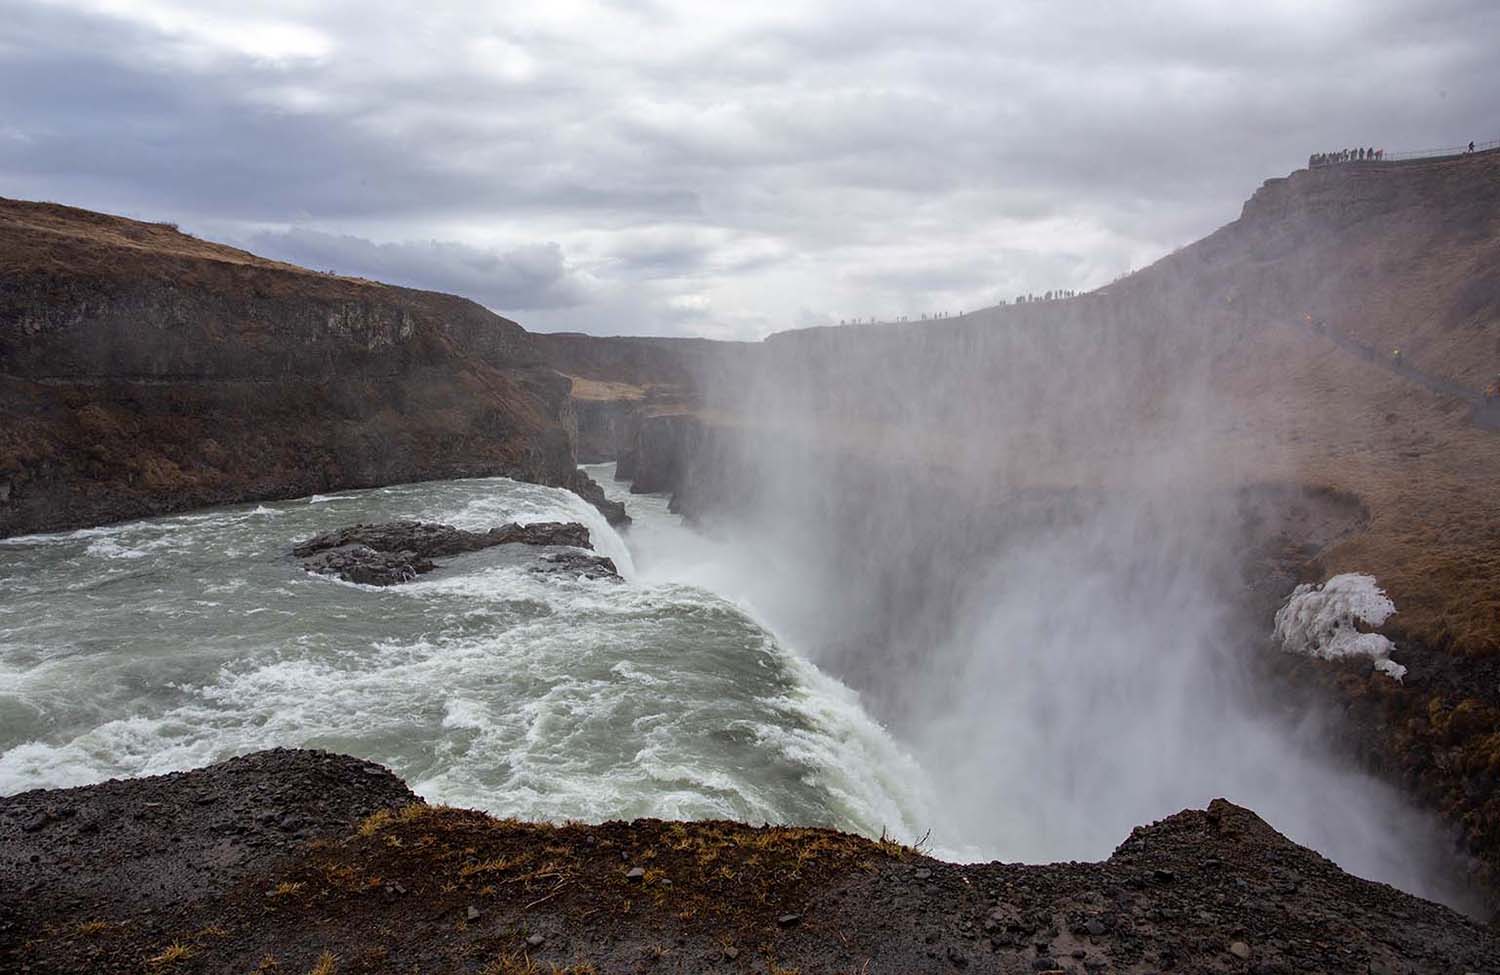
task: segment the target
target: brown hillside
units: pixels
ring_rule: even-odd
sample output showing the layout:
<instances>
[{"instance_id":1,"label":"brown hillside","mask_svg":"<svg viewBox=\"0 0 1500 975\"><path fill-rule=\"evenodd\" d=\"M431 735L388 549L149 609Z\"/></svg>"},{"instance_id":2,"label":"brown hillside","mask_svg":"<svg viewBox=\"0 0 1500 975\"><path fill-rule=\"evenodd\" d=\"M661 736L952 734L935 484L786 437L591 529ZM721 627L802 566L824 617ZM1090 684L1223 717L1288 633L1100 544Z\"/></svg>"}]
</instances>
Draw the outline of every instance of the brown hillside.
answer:
<instances>
[{"instance_id":1,"label":"brown hillside","mask_svg":"<svg viewBox=\"0 0 1500 975\"><path fill-rule=\"evenodd\" d=\"M1241 219L1199 245L1203 255L1178 255L1202 263L1236 261L1233 285L1281 296L1262 310L1267 327L1223 365L1223 384L1251 421L1231 441L1233 449L1304 480L1358 493L1371 510L1369 529L1321 554L1327 572L1370 571L1387 586L1401 611L1394 625L1401 634L1464 654L1500 653L1500 436L1493 407L1485 408L1480 392L1500 369L1500 152L1415 165L1330 167L1267 183L1249 202Z\"/></svg>"},{"instance_id":2,"label":"brown hillside","mask_svg":"<svg viewBox=\"0 0 1500 975\"><path fill-rule=\"evenodd\" d=\"M1201 470L1228 484L1289 480L1358 494L1372 513L1366 530L1319 553L1324 572L1369 571L1388 587L1400 610L1394 626L1407 637L1468 654L1500 653L1500 414L1483 402L1482 387L1500 371L1500 151L1425 163L1335 166L1268 181L1246 205L1238 221L1105 289L1069 300L1000 307L935 324L863 326L781 333L764 343L767 373L803 377L804 407L825 419L802 430L892 458L1040 484L1107 484L1120 459L1090 443L1082 454L1069 448L1069 432L1115 422L1122 407L1131 425L1159 421L1163 391L1183 385L1185 370L1207 390L1201 433L1212 454ZM880 392L913 387L912 374L926 375L943 394L915 404ZM1009 422L1015 404L1035 404L1026 423Z\"/></svg>"},{"instance_id":3,"label":"brown hillside","mask_svg":"<svg viewBox=\"0 0 1500 975\"><path fill-rule=\"evenodd\" d=\"M541 363L525 330L465 299L320 274L185 236L174 229L50 204L0 200L0 535L68 528L211 504L431 478L502 474L553 484L572 483L574 472L567 381Z\"/></svg>"}]
</instances>

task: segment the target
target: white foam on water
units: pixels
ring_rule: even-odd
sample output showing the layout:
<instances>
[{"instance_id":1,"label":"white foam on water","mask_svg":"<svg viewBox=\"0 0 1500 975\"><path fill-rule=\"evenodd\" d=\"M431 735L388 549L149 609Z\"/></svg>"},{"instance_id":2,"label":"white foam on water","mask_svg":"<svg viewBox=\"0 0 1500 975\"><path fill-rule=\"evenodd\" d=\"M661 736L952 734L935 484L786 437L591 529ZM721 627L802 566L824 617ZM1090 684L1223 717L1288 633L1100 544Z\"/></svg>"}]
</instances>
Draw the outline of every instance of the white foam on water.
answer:
<instances>
[{"instance_id":1,"label":"white foam on water","mask_svg":"<svg viewBox=\"0 0 1500 975\"><path fill-rule=\"evenodd\" d=\"M629 579L636 575L633 557L623 539L597 509L570 491L496 478L488 480L506 489L480 495L441 513L433 519L471 530L482 530L512 521L523 525L549 521L579 522L587 528L595 551L613 560L621 575Z\"/></svg>"},{"instance_id":2,"label":"white foam on water","mask_svg":"<svg viewBox=\"0 0 1500 975\"><path fill-rule=\"evenodd\" d=\"M93 542L86 548L86 554L95 557L121 559L137 559L145 557L148 553L145 549L125 547L112 538L104 537Z\"/></svg>"},{"instance_id":3,"label":"white foam on water","mask_svg":"<svg viewBox=\"0 0 1500 975\"><path fill-rule=\"evenodd\" d=\"M789 693L765 702L799 720L773 723L758 730L764 739L775 743L784 753L815 770L808 783L830 791L855 817L854 828L868 835L888 835L907 842L917 841L933 824L936 816L925 799L932 792L920 765L865 711L852 690L795 654L783 654L783 662L798 679Z\"/></svg>"},{"instance_id":4,"label":"white foam on water","mask_svg":"<svg viewBox=\"0 0 1500 975\"><path fill-rule=\"evenodd\" d=\"M175 727L168 722L144 717L130 717L107 722L59 746L33 741L22 743L0 754L0 795L38 788L55 788L85 785L111 777L155 774L198 766L214 760L218 751L201 736L182 737L169 734Z\"/></svg>"},{"instance_id":5,"label":"white foam on water","mask_svg":"<svg viewBox=\"0 0 1500 975\"><path fill-rule=\"evenodd\" d=\"M65 544L69 542L97 537L115 532L119 529L111 525L99 527L86 528L65 532L22 535L0 538L0 546L12 547Z\"/></svg>"}]
</instances>

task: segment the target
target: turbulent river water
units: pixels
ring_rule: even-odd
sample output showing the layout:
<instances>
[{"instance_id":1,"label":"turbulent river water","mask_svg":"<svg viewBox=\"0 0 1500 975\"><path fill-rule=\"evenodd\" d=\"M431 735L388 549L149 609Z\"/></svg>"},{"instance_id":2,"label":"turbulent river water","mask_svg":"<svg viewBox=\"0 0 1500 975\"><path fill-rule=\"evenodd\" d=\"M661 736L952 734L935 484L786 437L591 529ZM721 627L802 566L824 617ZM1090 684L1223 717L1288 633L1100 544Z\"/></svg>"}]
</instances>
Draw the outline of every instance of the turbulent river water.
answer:
<instances>
[{"instance_id":1,"label":"turbulent river water","mask_svg":"<svg viewBox=\"0 0 1500 975\"><path fill-rule=\"evenodd\" d=\"M346 752L387 764L427 799L528 818L599 820L648 816L820 824L911 839L932 821L920 772L843 685L816 669L732 601L689 582L696 539L656 497L630 497L633 525L621 536L584 502L567 492L497 478L416 484L204 511L107 527L0 540L0 794L189 768L269 746L307 746ZM287 555L295 541L347 524L417 518L479 529L510 521L582 521L625 578L623 583L532 573L536 551L512 545L456 557L417 582L382 590L306 575ZM608 466L591 471L617 495Z\"/></svg>"}]
</instances>

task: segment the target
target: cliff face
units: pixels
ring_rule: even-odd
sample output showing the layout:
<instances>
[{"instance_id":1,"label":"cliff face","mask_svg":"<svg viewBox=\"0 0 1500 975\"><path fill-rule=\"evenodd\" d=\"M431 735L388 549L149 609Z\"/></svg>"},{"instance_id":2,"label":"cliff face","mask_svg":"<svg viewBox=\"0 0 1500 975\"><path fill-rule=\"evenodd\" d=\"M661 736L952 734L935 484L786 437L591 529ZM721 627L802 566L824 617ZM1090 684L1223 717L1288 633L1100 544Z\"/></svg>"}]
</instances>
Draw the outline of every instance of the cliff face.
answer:
<instances>
[{"instance_id":1,"label":"cliff face","mask_svg":"<svg viewBox=\"0 0 1500 975\"><path fill-rule=\"evenodd\" d=\"M706 411L765 426L767 417L799 424L803 435L905 468L917 467L1033 481L1109 483L1104 443L1136 440L1143 424L1161 423L1165 393L1196 383L1192 415L1167 419L1208 442L1200 466L1228 482L1277 481L1329 486L1362 498L1373 514L1367 527L1318 553L1325 572L1373 572L1402 609L1394 624L1412 639L1470 654L1500 654L1500 560L1489 540L1500 528L1500 438L1493 433L1498 404L1485 405L1482 390L1500 376L1500 152L1411 164L1327 167L1269 181L1248 200L1240 217L1214 233L1103 289L1067 300L998 307L935 323L855 326L780 333L737 360L741 368L723 396L710 388Z\"/></svg>"},{"instance_id":2,"label":"cliff face","mask_svg":"<svg viewBox=\"0 0 1500 975\"><path fill-rule=\"evenodd\" d=\"M580 463L599 463L617 459L630 450L636 439L644 409L642 400L636 396L611 399L581 399L576 397L576 384L573 405L577 427L577 455Z\"/></svg>"},{"instance_id":3,"label":"cliff face","mask_svg":"<svg viewBox=\"0 0 1500 975\"><path fill-rule=\"evenodd\" d=\"M691 338L615 336L595 336L576 333L537 333L530 337L539 354L559 372L586 380L623 385L642 390L655 389L680 401L698 398L706 387L721 388L735 374L739 360L756 344Z\"/></svg>"},{"instance_id":4,"label":"cliff face","mask_svg":"<svg viewBox=\"0 0 1500 975\"><path fill-rule=\"evenodd\" d=\"M619 460L618 480L636 478L635 458L646 454L635 493L674 490L675 471L656 471L657 465L674 463L685 444L668 451L658 440L669 426L684 432L689 429L674 418L702 411L706 399L721 399L731 390L738 389L745 374L744 364L758 354L759 345L689 338L601 337L572 333L532 335L533 343L548 364L571 379L578 459L582 464Z\"/></svg>"},{"instance_id":5,"label":"cliff face","mask_svg":"<svg viewBox=\"0 0 1500 975\"><path fill-rule=\"evenodd\" d=\"M681 490L689 472L695 468L705 466L715 470L723 470L724 464L713 464L713 458L704 455L700 449L704 426L698 417L690 413L672 413L647 417L639 421L633 443L628 451L619 456L616 471L617 480L630 480L632 493L671 493Z\"/></svg>"},{"instance_id":6,"label":"cliff face","mask_svg":"<svg viewBox=\"0 0 1500 975\"><path fill-rule=\"evenodd\" d=\"M174 229L53 205L0 200L0 535L62 529L213 504L428 479L499 474L564 487L578 481L573 456L574 419L567 381L544 364L524 329L464 299L316 273L182 235Z\"/></svg>"}]
</instances>

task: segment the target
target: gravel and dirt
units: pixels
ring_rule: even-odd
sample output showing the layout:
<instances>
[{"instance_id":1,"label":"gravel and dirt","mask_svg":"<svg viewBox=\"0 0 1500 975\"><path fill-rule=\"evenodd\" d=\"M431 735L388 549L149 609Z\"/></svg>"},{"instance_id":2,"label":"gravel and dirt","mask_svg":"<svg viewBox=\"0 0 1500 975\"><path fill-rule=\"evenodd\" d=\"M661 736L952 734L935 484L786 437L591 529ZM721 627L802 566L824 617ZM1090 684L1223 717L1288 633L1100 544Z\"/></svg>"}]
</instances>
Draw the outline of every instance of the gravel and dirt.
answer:
<instances>
[{"instance_id":1,"label":"gravel and dirt","mask_svg":"<svg viewBox=\"0 0 1500 975\"><path fill-rule=\"evenodd\" d=\"M0 970L8 972L486 972L1060 972L1451 973L1496 971L1500 940L1482 925L1438 905L1347 875L1324 858L1287 840L1251 812L1221 800L1135 830L1106 862L1040 865L944 863L907 847L819 829L654 821L551 825L497 820L482 813L424 805L388 770L356 759L314 751L275 750L196 771L0 798Z\"/></svg>"}]
</instances>

